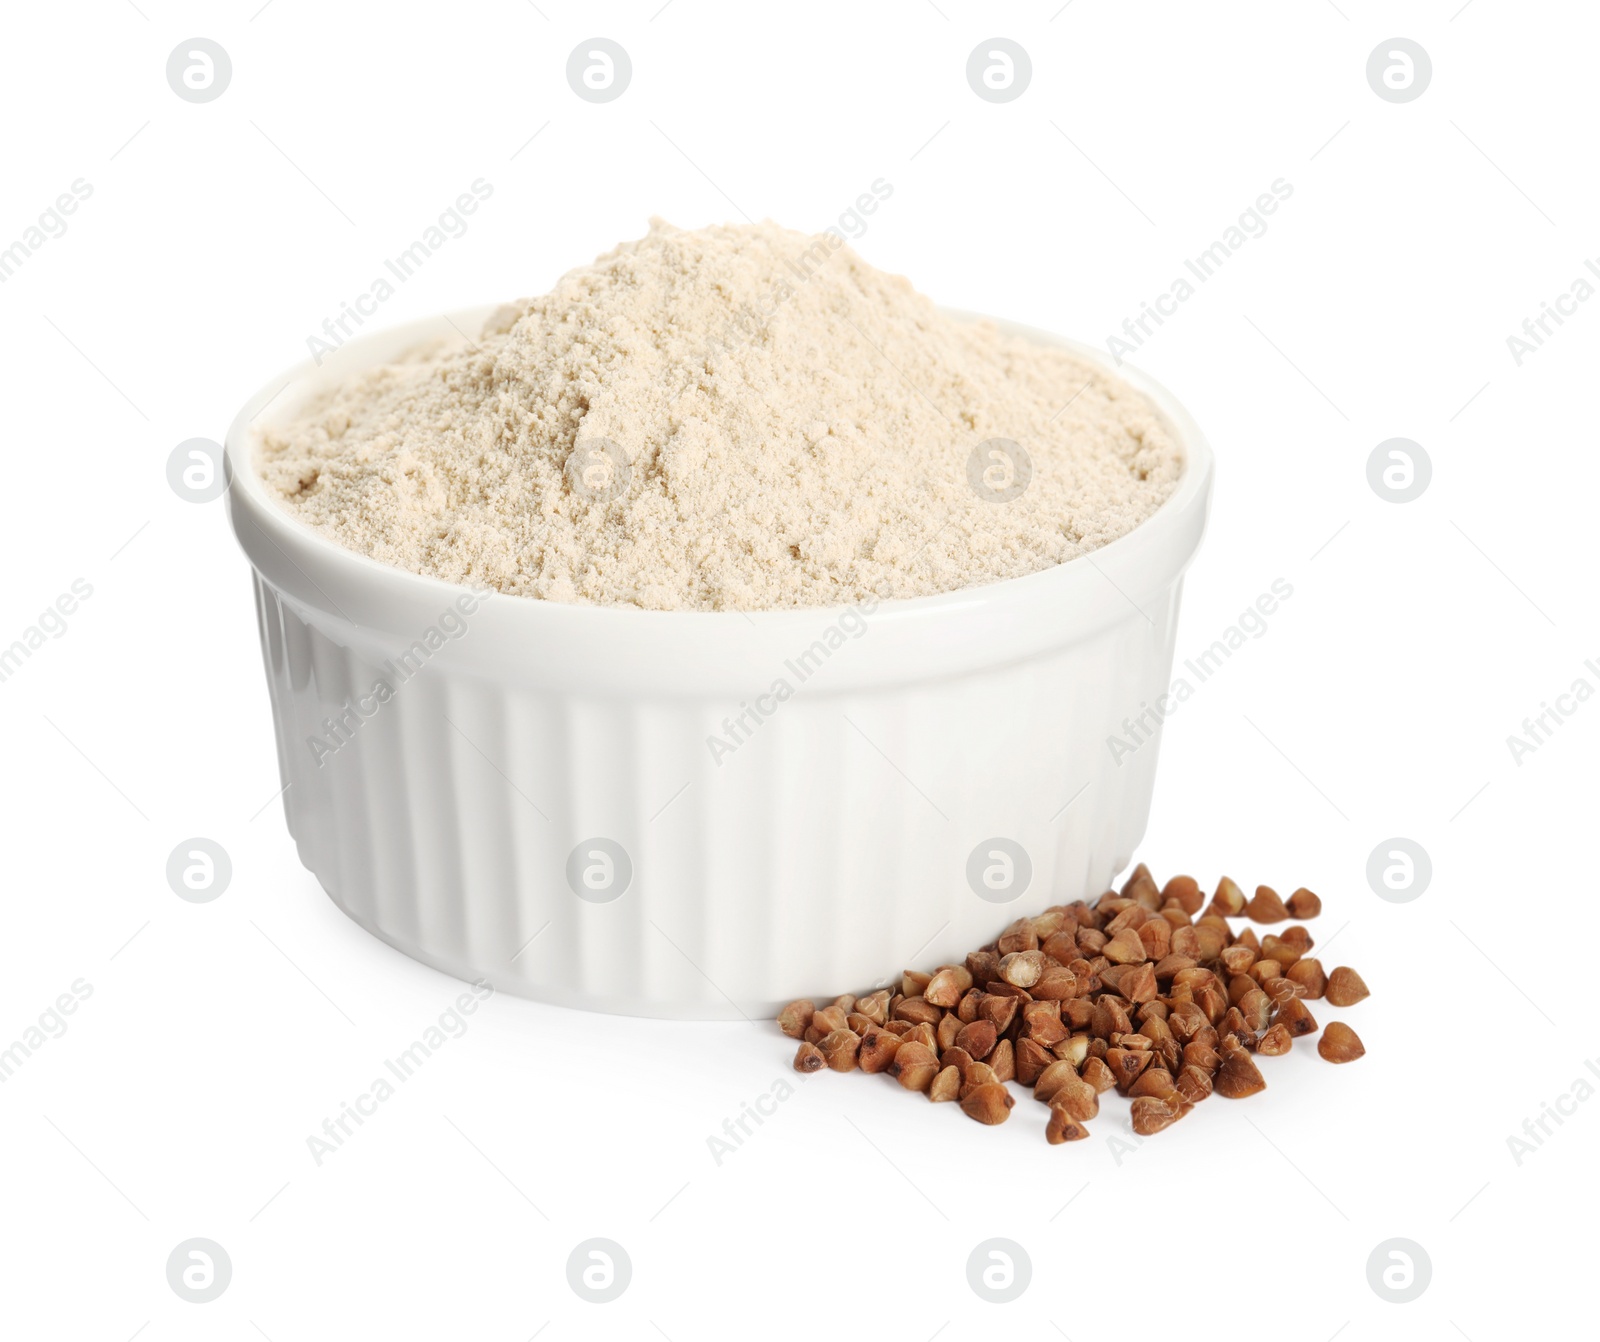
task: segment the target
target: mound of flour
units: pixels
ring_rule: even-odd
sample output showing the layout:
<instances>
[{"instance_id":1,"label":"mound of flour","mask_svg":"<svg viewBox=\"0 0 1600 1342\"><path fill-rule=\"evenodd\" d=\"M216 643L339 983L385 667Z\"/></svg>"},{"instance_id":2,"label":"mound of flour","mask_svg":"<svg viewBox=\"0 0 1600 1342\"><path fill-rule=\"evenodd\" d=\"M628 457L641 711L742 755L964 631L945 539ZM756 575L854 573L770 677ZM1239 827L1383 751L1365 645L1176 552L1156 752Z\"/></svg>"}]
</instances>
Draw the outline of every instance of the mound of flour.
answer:
<instances>
[{"instance_id":1,"label":"mound of flour","mask_svg":"<svg viewBox=\"0 0 1600 1342\"><path fill-rule=\"evenodd\" d=\"M904 279L871 268L834 234L802 235L768 223L684 232L655 220L646 236L567 274L549 294L502 308L473 341L432 348L352 378L291 422L261 433L258 468L292 514L347 547L403 569L534 598L661 609L750 610L921 596L1031 573L1090 552L1136 527L1170 495L1183 468L1179 448L1145 398L1113 375L1066 353L942 315Z\"/></svg>"}]
</instances>

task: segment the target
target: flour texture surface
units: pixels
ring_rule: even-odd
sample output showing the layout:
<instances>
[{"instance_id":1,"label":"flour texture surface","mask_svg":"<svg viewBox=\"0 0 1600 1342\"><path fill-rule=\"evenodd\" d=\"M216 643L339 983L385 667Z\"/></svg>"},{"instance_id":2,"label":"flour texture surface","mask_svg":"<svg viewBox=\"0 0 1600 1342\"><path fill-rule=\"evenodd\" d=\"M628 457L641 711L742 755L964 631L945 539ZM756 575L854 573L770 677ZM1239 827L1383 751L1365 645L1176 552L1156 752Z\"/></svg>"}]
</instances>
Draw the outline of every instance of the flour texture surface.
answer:
<instances>
[{"instance_id":1,"label":"flour texture surface","mask_svg":"<svg viewBox=\"0 0 1600 1342\"><path fill-rule=\"evenodd\" d=\"M1109 371L1067 352L944 315L904 279L872 268L835 235L805 235L768 223L682 231L656 219L647 235L565 275L550 293L503 307L480 331L357 375L257 439L258 470L292 515L350 549L406 570L536 599L674 610L749 610L835 605L930 595L1033 573L1087 554L1137 527L1171 494L1183 470L1181 448L1146 398Z\"/></svg>"}]
</instances>

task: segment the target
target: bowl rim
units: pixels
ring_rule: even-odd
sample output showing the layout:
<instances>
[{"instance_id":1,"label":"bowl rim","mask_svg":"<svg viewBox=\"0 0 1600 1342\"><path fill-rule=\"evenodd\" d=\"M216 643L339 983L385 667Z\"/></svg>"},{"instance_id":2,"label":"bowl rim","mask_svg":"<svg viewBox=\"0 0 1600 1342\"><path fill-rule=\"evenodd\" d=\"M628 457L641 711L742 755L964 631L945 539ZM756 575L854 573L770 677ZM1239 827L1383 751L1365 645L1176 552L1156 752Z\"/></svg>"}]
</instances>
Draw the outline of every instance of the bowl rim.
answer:
<instances>
[{"instance_id":1,"label":"bowl rim","mask_svg":"<svg viewBox=\"0 0 1600 1342\"><path fill-rule=\"evenodd\" d=\"M404 569L348 548L295 517L272 494L254 463L259 418L277 402L280 416L301 399L342 377L432 340L478 326L504 304L475 305L375 329L349 339L321 364L305 358L263 384L240 408L226 434L223 460L230 520L242 546L235 510L245 509L252 525L293 562L294 553L354 586L385 587L392 595L445 605L463 594L494 597L497 608L518 610L520 620L590 621L594 628L619 631L623 621L639 631L694 622L703 628L812 626L869 604L874 623L936 620L954 611L1060 598L1062 586L1080 582L1083 570L1122 562L1178 536L1196 509L1207 510L1216 461L1205 435L1180 401L1162 384L1136 367L1117 363L1099 347L1007 319L941 306L938 311L964 322L991 322L1001 333L1066 350L1122 379L1149 399L1179 444L1184 465L1176 487L1153 514L1114 541L1048 568L929 595L742 610L653 610L631 605L555 601L472 586ZM1200 540L1198 533L1173 567L1175 576L1186 567Z\"/></svg>"}]
</instances>

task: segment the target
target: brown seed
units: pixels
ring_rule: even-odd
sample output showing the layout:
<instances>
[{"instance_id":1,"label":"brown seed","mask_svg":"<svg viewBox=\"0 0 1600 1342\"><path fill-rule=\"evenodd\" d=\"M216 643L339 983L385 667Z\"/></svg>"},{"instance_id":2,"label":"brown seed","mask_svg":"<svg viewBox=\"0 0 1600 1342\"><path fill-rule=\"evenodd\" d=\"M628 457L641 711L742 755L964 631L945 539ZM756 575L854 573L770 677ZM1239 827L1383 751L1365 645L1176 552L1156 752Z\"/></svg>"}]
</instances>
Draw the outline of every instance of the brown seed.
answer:
<instances>
[{"instance_id":1,"label":"brown seed","mask_svg":"<svg viewBox=\"0 0 1600 1342\"><path fill-rule=\"evenodd\" d=\"M1124 884L1121 892L1124 898L1134 898L1137 890L1146 885L1155 886L1154 879L1146 863L1140 862L1135 867Z\"/></svg>"},{"instance_id":2,"label":"brown seed","mask_svg":"<svg viewBox=\"0 0 1600 1342\"><path fill-rule=\"evenodd\" d=\"M952 1065L941 1069L930 1084L927 1092L929 1100L933 1102L953 1101L958 1098L961 1082L961 1075L958 1069Z\"/></svg>"},{"instance_id":3,"label":"brown seed","mask_svg":"<svg viewBox=\"0 0 1600 1342\"><path fill-rule=\"evenodd\" d=\"M1125 966L1117 984L1121 996L1135 1003L1143 1003L1152 1001L1157 997L1159 990L1154 965L1147 963Z\"/></svg>"},{"instance_id":4,"label":"brown seed","mask_svg":"<svg viewBox=\"0 0 1600 1342\"><path fill-rule=\"evenodd\" d=\"M1341 1064L1356 1060L1365 1054L1365 1049L1357 1034L1347 1025L1340 1021L1334 1021L1329 1024L1318 1044L1319 1056L1332 1063Z\"/></svg>"},{"instance_id":5,"label":"brown seed","mask_svg":"<svg viewBox=\"0 0 1600 1342\"><path fill-rule=\"evenodd\" d=\"M1312 958L1305 958L1297 961L1286 969L1286 978L1304 991L1300 994L1311 1000L1321 999L1325 994L1327 981L1319 960Z\"/></svg>"},{"instance_id":6,"label":"brown seed","mask_svg":"<svg viewBox=\"0 0 1600 1342\"><path fill-rule=\"evenodd\" d=\"M1346 966L1341 966L1334 969L1328 977L1325 993L1327 1000L1336 1007L1346 1007L1351 1006L1369 996L1369 990L1359 974Z\"/></svg>"},{"instance_id":7,"label":"brown seed","mask_svg":"<svg viewBox=\"0 0 1600 1342\"><path fill-rule=\"evenodd\" d=\"M1179 954L1175 951L1165 956L1156 964L1155 969L1158 979L1172 981L1179 972L1198 967L1196 962L1192 957Z\"/></svg>"},{"instance_id":8,"label":"brown seed","mask_svg":"<svg viewBox=\"0 0 1600 1342\"><path fill-rule=\"evenodd\" d=\"M908 998L921 996L923 990L931 979L931 975L906 969L902 974L901 991L902 995Z\"/></svg>"},{"instance_id":9,"label":"brown seed","mask_svg":"<svg viewBox=\"0 0 1600 1342\"><path fill-rule=\"evenodd\" d=\"M798 1039L804 1036L805 1031L811 1024L815 1010L814 1003L808 999L800 999L785 1006L776 1019L783 1033L789 1037Z\"/></svg>"},{"instance_id":10,"label":"brown seed","mask_svg":"<svg viewBox=\"0 0 1600 1342\"><path fill-rule=\"evenodd\" d=\"M980 1020L962 1027L956 1038L956 1046L961 1047L976 1060L986 1059L994 1048L999 1034L992 1023L986 1020Z\"/></svg>"},{"instance_id":11,"label":"brown seed","mask_svg":"<svg viewBox=\"0 0 1600 1342\"><path fill-rule=\"evenodd\" d=\"M937 971L924 990L923 996L925 1000L941 1008L953 1008L958 1005L962 997L973 985L972 975L965 966L947 966Z\"/></svg>"},{"instance_id":12,"label":"brown seed","mask_svg":"<svg viewBox=\"0 0 1600 1342\"><path fill-rule=\"evenodd\" d=\"M1104 946L1101 953L1113 964L1124 964L1142 961L1147 957L1143 943L1136 931L1125 928L1117 932Z\"/></svg>"},{"instance_id":13,"label":"brown seed","mask_svg":"<svg viewBox=\"0 0 1600 1342\"><path fill-rule=\"evenodd\" d=\"M1149 921L1138 929L1138 935L1143 945L1144 957L1152 961L1158 961L1170 951L1171 938L1173 930L1172 924L1163 918L1157 918Z\"/></svg>"},{"instance_id":14,"label":"brown seed","mask_svg":"<svg viewBox=\"0 0 1600 1342\"><path fill-rule=\"evenodd\" d=\"M1266 1088L1266 1084L1250 1055L1243 1048L1233 1045L1228 1048L1214 1079L1215 1093L1231 1099L1244 1098L1255 1094Z\"/></svg>"},{"instance_id":15,"label":"brown seed","mask_svg":"<svg viewBox=\"0 0 1600 1342\"><path fill-rule=\"evenodd\" d=\"M1245 912L1252 921L1260 923L1275 923L1287 920L1289 913L1282 900L1275 890L1268 886L1262 885L1257 887L1255 894L1246 906Z\"/></svg>"},{"instance_id":16,"label":"brown seed","mask_svg":"<svg viewBox=\"0 0 1600 1342\"><path fill-rule=\"evenodd\" d=\"M1280 1005L1292 998L1299 998L1307 995L1296 981L1285 977L1269 977L1261 984L1261 988L1276 1005Z\"/></svg>"},{"instance_id":17,"label":"brown seed","mask_svg":"<svg viewBox=\"0 0 1600 1342\"><path fill-rule=\"evenodd\" d=\"M1294 891L1285 904L1290 916L1299 919L1307 919L1319 916L1321 912L1321 900L1317 895L1304 886Z\"/></svg>"},{"instance_id":18,"label":"brown seed","mask_svg":"<svg viewBox=\"0 0 1600 1342\"><path fill-rule=\"evenodd\" d=\"M1033 1084L1034 1096L1042 1102L1049 1102L1060 1086L1068 1076L1077 1076L1076 1070L1071 1063L1065 1060L1056 1060L1046 1067Z\"/></svg>"},{"instance_id":19,"label":"brown seed","mask_svg":"<svg viewBox=\"0 0 1600 1342\"><path fill-rule=\"evenodd\" d=\"M964 1023L970 1023L978 1017L981 1004L986 995L982 989L975 987L965 993L955 1010L956 1016Z\"/></svg>"},{"instance_id":20,"label":"brown seed","mask_svg":"<svg viewBox=\"0 0 1600 1342\"><path fill-rule=\"evenodd\" d=\"M1031 1018L1025 1016L1023 1028L1025 1035L1047 1048L1051 1048L1068 1037L1070 1033L1069 1028L1056 1016L1042 1013ZM1042 1006L1047 1004L1029 1004Z\"/></svg>"},{"instance_id":21,"label":"brown seed","mask_svg":"<svg viewBox=\"0 0 1600 1342\"><path fill-rule=\"evenodd\" d=\"M1261 958L1274 960L1281 968L1285 969L1302 958L1305 949L1287 939L1270 934L1263 939L1260 952Z\"/></svg>"},{"instance_id":22,"label":"brown seed","mask_svg":"<svg viewBox=\"0 0 1600 1342\"><path fill-rule=\"evenodd\" d=\"M995 1083L981 1086L967 1094L959 1101L962 1111L975 1121L988 1125L994 1125L1005 1122L1015 1101L1004 1085Z\"/></svg>"},{"instance_id":23,"label":"brown seed","mask_svg":"<svg viewBox=\"0 0 1600 1342\"><path fill-rule=\"evenodd\" d=\"M855 1011L857 999L853 994L844 994L835 998L832 1005L837 1007L848 1015Z\"/></svg>"},{"instance_id":24,"label":"brown seed","mask_svg":"<svg viewBox=\"0 0 1600 1342\"><path fill-rule=\"evenodd\" d=\"M903 999L894 1010L895 1018L908 1021L914 1024L936 1024L942 1015L942 1009L918 996Z\"/></svg>"},{"instance_id":25,"label":"brown seed","mask_svg":"<svg viewBox=\"0 0 1600 1342\"><path fill-rule=\"evenodd\" d=\"M1225 876L1221 878L1213 896L1212 903L1225 916L1238 916L1243 913L1245 906L1245 898L1241 889L1231 878Z\"/></svg>"},{"instance_id":26,"label":"brown seed","mask_svg":"<svg viewBox=\"0 0 1600 1342\"><path fill-rule=\"evenodd\" d=\"M1187 1043L1199 1029L1203 1028L1208 1022L1203 1011L1191 1002L1177 1005L1172 1007L1167 1018L1167 1024L1174 1037L1181 1043Z\"/></svg>"},{"instance_id":27,"label":"brown seed","mask_svg":"<svg viewBox=\"0 0 1600 1342\"><path fill-rule=\"evenodd\" d=\"M1080 1122L1087 1122L1099 1114L1099 1094L1091 1083L1074 1074L1060 1078L1060 1084L1055 1087L1048 1101L1051 1108L1061 1109Z\"/></svg>"},{"instance_id":28,"label":"brown seed","mask_svg":"<svg viewBox=\"0 0 1600 1342\"><path fill-rule=\"evenodd\" d=\"M1123 974L1129 972L1137 966L1129 965L1114 965L1107 963L1097 974L1105 994L1121 998L1122 994L1120 988Z\"/></svg>"},{"instance_id":29,"label":"brown seed","mask_svg":"<svg viewBox=\"0 0 1600 1342\"><path fill-rule=\"evenodd\" d=\"M1061 1003L1057 1001L1029 1001L1020 1006L1023 1033L1033 1033L1034 1028L1047 1021L1059 1022L1061 1018Z\"/></svg>"},{"instance_id":30,"label":"brown seed","mask_svg":"<svg viewBox=\"0 0 1600 1342\"><path fill-rule=\"evenodd\" d=\"M1036 1001L1059 1001L1072 998L1077 992L1076 978L1070 970L1060 965L1047 965L1039 979L1029 991Z\"/></svg>"},{"instance_id":31,"label":"brown seed","mask_svg":"<svg viewBox=\"0 0 1600 1342\"><path fill-rule=\"evenodd\" d=\"M969 953L964 964L972 975L974 983L979 984L986 983L998 977L998 968L1000 957L992 948Z\"/></svg>"},{"instance_id":32,"label":"brown seed","mask_svg":"<svg viewBox=\"0 0 1600 1342\"><path fill-rule=\"evenodd\" d=\"M1091 1020L1091 1032L1096 1036L1109 1040L1113 1034L1131 1033L1132 1025L1124 1009L1117 1001L1107 998L1094 1004Z\"/></svg>"},{"instance_id":33,"label":"brown seed","mask_svg":"<svg viewBox=\"0 0 1600 1342\"><path fill-rule=\"evenodd\" d=\"M1253 1031L1260 1031L1267 1028L1273 1009L1272 999L1261 989L1257 988L1246 994L1237 1007L1247 1027Z\"/></svg>"},{"instance_id":34,"label":"brown seed","mask_svg":"<svg viewBox=\"0 0 1600 1342\"><path fill-rule=\"evenodd\" d=\"M998 1084L1000 1079L987 1063L974 1062L962 1072L962 1082L959 1095L963 1097L982 1086Z\"/></svg>"},{"instance_id":35,"label":"brown seed","mask_svg":"<svg viewBox=\"0 0 1600 1342\"><path fill-rule=\"evenodd\" d=\"M1196 1066L1210 1075L1214 1074L1221 1065L1222 1058L1216 1048L1210 1044L1191 1042L1184 1046L1182 1060L1186 1066Z\"/></svg>"},{"instance_id":36,"label":"brown seed","mask_svg":"<svg viewBox=\"0 0 1600 1342\"><path fill-rule=\"evenodd\" d=\"M1002 959L1007 955L1038 948L1038 939L1028 919L1018 919L1006 929L997 942L997 949Z\"/></svg>"},{"instance_id":37,"label":"brown seed","mask_svg":"<svg viewBox=\"0 0 1600 1342\"><path fill-rule=\"evenodd\" d=\"M1163 1015L1155 1013L1147 1015L1142 1008L1139 1032L1159 1047L1164 1042L1174 1038L1171 1028ZM1161 1005L1156 1003L1145 1005L1148 1006Z\"/></svg>"},{"instance_id":38,"label":"brown seed","mask_svg":"<svg viewBox=\"0 0 1600 1342\"><path fill-rule=\"evenodd\" d=\"M943 1051L940 1055L941 1066L956 1066L963 1075L967 1067L974 1062L970 1054L960 1047L953 1047Z\"/></svg>"},{"instance_id":39,"label":"brown seed","mask_svg":"<svg viewBox=\"0 0 1600 1342\"><path fill-rule=\"evenodd\" d=\"M1214 1087L1210 1072L1194 1065L1187 1065L1180 1070L1175 1082L1176 1091L1188 1104L1197 1104L1210 1096Z\"/></svg>"},{"instance_id":40,"label":"brown seed","mask_svg":"<svg viewBox=\"0 0 1600 1342\"><path fill-rule=\"evenodd\" d=\"M1046 955L1064 965L1069 964L1078 954L1075 928L1071 933L1063 929L1045 939L1041 944L1040 948Z\"/></svg>"},{"instance_id":41,"label":"brown seed","mask_svg":"<svg viewBox=\"0 0 1600 1342\"><path fill-rule=\"evenodd\" d=\"M891 994L888 989L883 989L857 999L856 1010L874 1023L880 1025L884 1024L888 1017Z\"/></svg>"},{"instance_id":42,"label":"brown seed","mask_svg":"<svg viewBox=\"0 0 1600 1342\"><path fill-rule=\"evenodd\" d=\"M1009 998L1018 1002L1024 1002L1032 1000L1032 994L1026 990L1002 980L991 981L984 985L985 995L991 997Z\"/></svg>"},{"instance_id":43,"label":"brown seed","mask_svg":"<svg viewBox=\"0 0 1600 1342\"><path fill-rule=\"evenodd\" d=\"M1198 946L1196 958L1203 964L1209 963L1217 959L1221 951L1229 942L1230 936L1226 927L1216 927L1202 922L1194 927Z\"/></svg>"},{"instance_id":44,"label":"brown seed","mask_svg":"<svg viewBox=\"0 0 1600 1342\"><path fill-rule=\"evenodd\" d=\"M1098 956L1106 943L1110 938L1103 932L1093 928L1080 928L1077 935L1077 945L1081 954L1088 957Z\"/></svg>"},{"instance_id":45,"label":"brown seed","mask_svg":"<svg viewBox=\"0 0 1600 1342\"><path fill-rule=\"evenodd\" d=\"M1297 957L1302 957L1311 951L1314 941L1309 930L1302 925L1297 924L1285 929L1281 936L1282 943L1293 947L1297 953Z\"/></svg>"},{"instance_id":46,"label":"brown seed","mask_svg":"<svg viewBox=\"0 0 1600 1342\"><path fill-rule=\"evenodd\" d=\"M1202 986L1196 993L1195 1001L1210 1022L1214 1023L1222 1018L1229 1006L1226 996L1219 985L1213 983Z\"/></svg>"},{"instance_id":47,"label":"brown seed","mask_svg":"<svg viewBox=\"0 0 1600 1342\"><path fill-rule=\"evenodd\" d=\"M809 1027L817 1032L819 1038L839 1029L847 1028L847 1012L834 1004L814 1012Z\"/></svg>"},{"instance_id":48,"label":"brown seed","mask_svg":"<svg viewBox=\"0 0 1600 1342\"><path fill-rule=\"evenodd\" d=\"M1273 1024L1257 1040L1256 1051L1264 1056L1281 1056L1291 1051L1293 1037L1287 1027L1282 1024Z\"/></svg>"},{"instance_id":49,"label":"brown seed","mask_svg":"<svg viewBox=\"0 0 1600 1342\"><path fill-rule=\"evenodd\" d=\"M1045 940L1059 931L1067 919L1066 911L1060 907L1049 909L1030 920L1030 925L1042 947Z\"/></svg>"},{"instance_id":50,"label":"brown seed","mask_svg":"<svg viewBox=\"0 0 1600 1342\"><path fill-rule=\"evenodd\" d=\"M1257 985L1262 985L1271 980L1282 977L1283 967L1277 959L1258 959L1251 967L1249 977L1255 981Z\"/></svg>"},{"instance_id":51,"label":"brown seed","mask_svg":"<svg viewBox=\"0 0 1600 1342\"><path fill-rule=\"evenodd\" d=\"M863 1035L858 1057L861 1070L873 1074L885 1071L893 1061L901 1045L901 1038L887 1030L873 1027Z\"/></svg>"},{"instance_id":52,"label":"brown seed","mask_svg":"<svg viewBox=\"0 0 1600 1342\"><path fill-rule=\"evenodd\" d=\"M937 1052L937 1040L933 1027L924 1023L913 1026L902 1036L903 1042L918 1042L931 1051Z\"/></svg>"},{"instance_id":53,"label":"brown seed","mask_svg":"<svg viewBox=\"0 0 1600 1342\"><path fill-rule=\"evenodd\" d=\"M1202 906L1204 897L1198 883L1191 876L1181 875L1170 879L1163 888L1162 895L1164 901L1174 900L1191 916L1197 913Z\"/></svg>"},{"instance_id":54,"label":"brown seed","mask_svg":"<svg viewBox=\"0 0 1600 1342\"><path fill-rule=\"evenodd\" d=\"M1081 1067L1088 1057L1091 1041L1087 1035L1076 1034L1055 1045L1051 1050L1056 1058L1070 1062L1076 1067Z\"/></svg>"},{"instance_id":55,"label":"brown seed","mask_svg":"<svg viewBox=\"0 0 1600 1342\"><path fill-rule=\"evenodd\" d=\"M1102 1094L1114 1088L1116 1083L1115 1078L1102 1058L1091 1056L1081 1067L1080 1074L1085 1081L1093 1087L1098 1094Z\"/></svg>"},{"instance_id":56,"label":"brown seed","mask_svg":"<svg viewBox=\"0 0 1600 1342\"><path fill-rule=\"evenodd\" d=\"M1193 926L1175 928L1173 933L1171 955L1184 957L1192 964L1199 964L1199 938L1197 928Z\"/></svg>"},{"instance_id":57,"label":"brown seed","mask_svg":"<svg viewBox=\"0 0 1600 1342\"><path fill-rule=\"evenodd\" d=\"M1285 1026L1290 1034L1296 1037L1315 1033L1319 1027L1316 1021L1302 999L1298 997L1291 997L1288 1001L1281 1003L1277 1008L1273 1023Z\"/></svg>"},{"instance_id":58,"label":"brown seed","mask_svg":"<svg viewBox=\"0 0 1600 1342\"><path fill-rule=\"evenodd\" d=\"M994 1071L998 1081L1005 1082L1015 1078L1015 1059L1013 1042L1009 1039L1000 1039L987 1061Z\"/></svg>"},{"instance_id":59,"label":"brown seed","mask_svg":"<svg viewBox=\"0 0 1600 1342\"><path fill-rule=\"evenodd\" d=\"M1114 1047L1108 1050L1105 1060L1119 1088L1125 1091L1152 1062L1153 1054L1146 1050L1137 1050Z\"/></svg>"},{"instance_id":60,"label":"brown seed","mask_svg":"<svg viewBox=\"0 0 1600 1342\"><path fill-rule=\"evenodd\" d=\"M1257 958L1255 951L1248 947L1236 945L1224 949L1219 957L1223 967L1230 975L1246 975Z\"/></svg>"},{"instance_id":61,"label":"brown seed","mask_svg":"<svg viewBox=\"0 0 1600 1342\"><path fill-rule=\"evenodd\" d=\"M1051 1052L1032 1040L1024 1038L1017 1042L1015 1048L1015 1079L1025 1085L1033 1085L1048 1067L1056 1060Z\"/></svg>"},{"instance_id":62,"label":"brown seed","mask_svg":"<svg viewBox=\"0 0 1600 1342\"><path fill-rule=\"evenodd\" d=\"M956 1015L947 1012L940 1020L935 1028L935 1034L936 1046L941 1053L946 1049L953 1047L957 1036L963 1024Z\"/></svg>"},{"instance_id":63,"label":"brown seed","mask_svg":"<svg viewBox=\"0 0 1600 1342\"><path fill-rule=\"evenodd\" d=\"M821 1070L827 1066L827 1060L820 1048L810 1042L802 1042L799 1046L793 1062L794 1070L803 1073L814 1073Z\"/></svg>"},{"instance_id":64,"label":"brown seed","mask_svg":"<svg viewBox=\"0 0 1600 1342\"><path fill-rule=\"evenodd\" d=\"M1074 1118L1063 1109L1052 1107L1047 1123L1046 1132L1047 1141L1051 1144L1057 1144L1084 1139L1089 1135L1089 1130L1082 1122Z\"/></svg>"},{"instance_id":65,"label":"brown seed","mask_svg":"<svg viewBox=\"0 0 1600 1342\"><path fill-rule=\"evenodd\" d=\"M830 1069L841 1072L854 1071L858 1064L858 1052L862 1037L846 1027L831 1032L820 1042L819 1047Z\"/></svg>"},{"instance_id":66,"label":"brown seed","mask_svg":"<svg viewBox=\"0 0 1600 1342\"><path fill-rule=\"evenodd\" d=\"M1176 1121L1182 1115L1180 1105L1161 1098L1146 1096L1141 1096L1133 1100L1131 1114L1133 1130L1138 1135L1145 1136L1160 1132Z\"/></svg>"},{"instance_id":67,"label":"brown seed","mask_svg":"<svg viewBox=\"0 0 1600 1342\"><path fill-rule=\"evenodd\" d=\"M1048 963L1044 953L1036 949L1012 952L1003 957L1000 963L1000 974L1003 981L1017 988L1027 989L1037 983Z\"/></svg>"},{"instance_id":68,"label":"brown seed","mask_svg":"<svg viewBox=\"0 0 1600 1342\"><path fill-rule=\"evenodd\" d=\"M1153 1097L1169 1099L1176 1095L1176 1089L1172 1076L1164 1069L1152 1066L1140 1075L1128 1090L1129 1097Z\"/></svg>"},{"instance_id":69,"label":"brown seed","mask_svg":"<svg viewBox=\"0 0 1600 1342\"><path fill-rule=\"evenodd\" d=\"M887 1070L906 1090L925 1091L941 1069L937 1058L930 1047L915 1042L908 1042L902 1044Z\"/></svg>"},{"instance_id":70,"label":"brown seed","mask_svg":"<svg viewBox=\"0 0 1600 1342\"><path fill-rule=\"evenodd\" d=\"M1136 931L1150 918L1150 914L1139 904L1135 903L1122 908L1102 929L1107 935L1113 937L1125 930Z\"/></svg>"},{"instance_id":71,"label":"brown seed","mask_svg":"<svg viewBox=\"0 0 1600 1342\"><path fill-rule=\"evenodd\" d=\"M863 1035L868 1028L876 1028L876 1023L866 1016L856 1012L851 1012L847 1018L847 1027L859 1035Z\"/></svg>"}]
</instances>

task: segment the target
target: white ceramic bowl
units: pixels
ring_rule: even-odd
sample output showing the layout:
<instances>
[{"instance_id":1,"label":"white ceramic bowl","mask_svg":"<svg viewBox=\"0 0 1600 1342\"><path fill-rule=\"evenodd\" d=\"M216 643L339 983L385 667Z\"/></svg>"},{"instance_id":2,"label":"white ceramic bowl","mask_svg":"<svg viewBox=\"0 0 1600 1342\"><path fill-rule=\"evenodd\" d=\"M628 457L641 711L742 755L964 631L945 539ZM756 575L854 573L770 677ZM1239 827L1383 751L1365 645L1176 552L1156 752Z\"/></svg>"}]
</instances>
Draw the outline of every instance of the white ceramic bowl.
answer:
<instances>
[{"instance_id":1,"label":"white ceramic bowl","mask_svg":"<svg viewBox=\"0 0 1600 1342\"><path fill-rule=\"evenodd\" d=\"M750 613L658 612L488 596L361 557L299 523L270 496L252 466L255 421L286 418L317 390L447 331L443 317L351 340L318 369L308 363L272 381L242 409L227 437L231 524L252 566L289 828L302 860L341 910L395 948L448 973L549 1002L618 1013L698 1018L766 1015L792 997L857 991L964 954L1017 915L1103 891L1142 838L1152 797L1157 743L1115 759L1107 739L1168 688L1182 575L1203 534L1214 463L1198 428L1165 390L1130 368L1116 370L1153 400L1183 445L1187 467L1175 494L1141 527L1089 556L1037 574L938 596L880 603L869 613L840 607ZM1099 351L1002 322L1001 328L1105 362ZM709 746L742 711L749 731L730 753ZM459 330L478 330L486 309L453 314ZM782 679L793 696L762 698Z\"/></svg>"}]
</instances>

